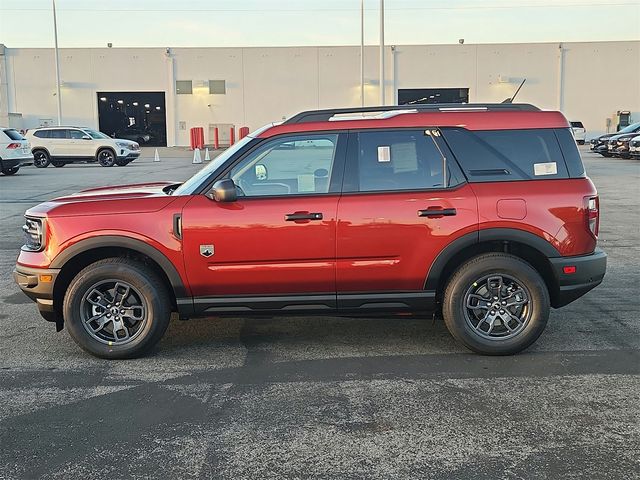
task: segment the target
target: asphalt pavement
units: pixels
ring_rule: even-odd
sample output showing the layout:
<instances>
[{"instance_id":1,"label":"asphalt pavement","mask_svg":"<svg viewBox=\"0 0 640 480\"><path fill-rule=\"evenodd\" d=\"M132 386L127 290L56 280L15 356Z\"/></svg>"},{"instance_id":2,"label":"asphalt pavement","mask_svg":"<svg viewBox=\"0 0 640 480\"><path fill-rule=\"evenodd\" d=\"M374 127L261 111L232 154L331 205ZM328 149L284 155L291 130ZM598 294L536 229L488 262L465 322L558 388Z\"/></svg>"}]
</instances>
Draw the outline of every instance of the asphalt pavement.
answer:
<instances>
[{"instance_id":1,"label":"asphalt pavement","mask_svg":"<svg viewBox=\"0 0 640 480\"><path fill-rule=\"evenodd\" d=\"M144 149L142 158L125 167L102 168L96 165L69 165L62 168L25 168L13 177L0 176L0 479L27 478L181 478L267 479L272 478L498 479L543 478L640 479L640 160L604 159L582 149L583 160L601 196L601 246L610 256L604 284L569 306L552 312L547 329L534 346L522 354L509 357L485 357L472 354L454 342L441 321L390 318L350 319L329 317L204 319L174 322L151 356L131 361L105 361L89 356L76 346L65 331L60 333L39 317L35 305L14 286L11 273L20 245L24 209L47 199L93 186L161 180L184 180L201 167L191 164L191 153L183 149L160 149L161 162L153 162L153 149Z\"/></svg>"}]
</instances>

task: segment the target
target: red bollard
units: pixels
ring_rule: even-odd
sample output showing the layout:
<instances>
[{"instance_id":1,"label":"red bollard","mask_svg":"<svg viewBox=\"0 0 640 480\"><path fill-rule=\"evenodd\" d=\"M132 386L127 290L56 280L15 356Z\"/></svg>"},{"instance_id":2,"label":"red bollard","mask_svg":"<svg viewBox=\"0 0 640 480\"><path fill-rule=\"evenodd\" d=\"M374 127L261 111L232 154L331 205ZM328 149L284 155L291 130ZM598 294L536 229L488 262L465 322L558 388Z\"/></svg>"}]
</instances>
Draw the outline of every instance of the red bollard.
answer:
<instances>
[{"instance_id":1,"label":"red bollard","mask_svg":"<svg viewBox=\"0 0 640 480\"><path fill-rule=\"evenodd\" d=\"M243 139L245 137L249 134L249 128L247 127L241 127L239 130L239 139Z\"/></svg>"},{"instance_id":2,"label":"red bollard","mask_svg":"<svg viewBox=\"0 0 640 480\"><path fill-rule=\"evenodd\" d=\"M235 141L235 131L234 127L231 127L230 130L230 146L234 145Z\"/></svg>"},{"instance_id":3,"label":"red bollard","mask_svg":"<svg viewBox=\"0 0 640 480\"><path fill-rule=\"evenodd\" d=\"M214 149L219 149L219 132L218 127L215 127L214 130Z\"/></svg>"}]
</instances>

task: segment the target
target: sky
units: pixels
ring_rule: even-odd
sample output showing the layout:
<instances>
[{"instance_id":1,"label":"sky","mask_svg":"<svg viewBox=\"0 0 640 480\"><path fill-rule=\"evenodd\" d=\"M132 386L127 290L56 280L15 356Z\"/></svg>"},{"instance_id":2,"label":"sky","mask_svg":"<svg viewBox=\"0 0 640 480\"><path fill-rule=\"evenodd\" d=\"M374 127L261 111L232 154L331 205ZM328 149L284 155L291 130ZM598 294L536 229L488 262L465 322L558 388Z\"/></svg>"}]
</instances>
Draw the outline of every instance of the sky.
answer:
<instances>
[{"instance_id":1,"label":"sky","mask_svg":"<svg viewBox=\"0 0 640 480\"><path fill-rule=\"evenodd\" d=\"M263 46L356 45L360 43L360 0L56 0L59 42L60 47L104 47L110 42L115 47ZM385 39L387 45L420 44L453 44L463 37L466 43L562 42L579 41L640 40L640 0L385 0ZM0 0L0 42L11 48L26 47L49 47L53 46L52 0ZM365 40L367 44L377 44L379 25L379 0L365 0Z\"/></svg>"}]
</instances>

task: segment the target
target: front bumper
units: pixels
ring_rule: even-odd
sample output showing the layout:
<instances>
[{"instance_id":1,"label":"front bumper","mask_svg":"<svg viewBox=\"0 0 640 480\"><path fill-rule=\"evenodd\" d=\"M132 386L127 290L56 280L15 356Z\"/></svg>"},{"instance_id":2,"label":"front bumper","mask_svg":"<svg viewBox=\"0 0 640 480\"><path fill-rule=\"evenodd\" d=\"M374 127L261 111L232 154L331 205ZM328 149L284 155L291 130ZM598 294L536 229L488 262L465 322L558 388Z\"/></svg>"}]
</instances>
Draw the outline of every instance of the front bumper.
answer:
<instances>
[{"instance_id":1,"label":"front bumper","mask_svg":"<svg viewBox=\"0 0 640 480\"><path fill-rule=\"evenodd\" d=\"M556 280L557 290L551 293L552 307L557 308L567 305L585 294L597 286L602 282L606 271L607 257L606 253L599 249L596 249L593 254L581 256L550 258L552 269ZM575 267L574 273L565 273L564 267Z\"/></svg>"},{"instance_id":2,"label":"front bumper","mask_svg":"<svg viewBox=\"0 0 640 480\"><path fill-rule=\"evenodd\" d=\"M140 155L140 151L130 151L122 149L121 149L118 156L117 157L118 160L133 160L139 157Z\"/></svg>"},{"instance_id":3,"label":"front bumper","mask_svg":"<svg viewBox=\"0 0 640 480\"><path fill-rule=\"evenodd\" d=\"M46 321L55 322L58 330L62 329L62 319L58 313L54 308L53 299L54 284L61 269L47 269L26 267L21 265L16 265L13 275L15 281L24 293L31 299L36 302L40 314Z\"/></svg>"},{"instance_id":4,"label":"front bumper","mask_svg":"<svg viewBox=\"0 0 640 480\"><path fill-rule=\"evenodd\" d=\"M595 144L590 144L590 150L595 153L598 153L603 154L608 153L608 145L606 144L599 144L593 145Z\"/></svg>"}]
</instances>

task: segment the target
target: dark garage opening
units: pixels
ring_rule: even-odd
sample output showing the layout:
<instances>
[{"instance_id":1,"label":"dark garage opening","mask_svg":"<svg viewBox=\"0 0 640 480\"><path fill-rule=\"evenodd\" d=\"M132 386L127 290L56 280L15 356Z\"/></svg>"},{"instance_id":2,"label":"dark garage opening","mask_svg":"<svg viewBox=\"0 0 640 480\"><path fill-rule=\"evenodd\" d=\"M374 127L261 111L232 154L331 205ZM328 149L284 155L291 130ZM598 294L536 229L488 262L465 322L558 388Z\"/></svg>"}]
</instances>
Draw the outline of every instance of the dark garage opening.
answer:
<instances>
[{"instance_id":1,"label":"dark garage opening","mask_svg":"<svg viewBox=\"0 0 640 480\"><path fill-rule=\"evenodd\" d=\"M166 117L165 92L97 92L99 127L100 131L112 137L133 140L144 146L166 146Z\"/></svg>"},{"instance_id":2,"label":"dark garage opening","mask_svg":"<svg viewBox=\"0 0 640 480\"><path fill-rule=\"evenodd\" d=\"M398 89L398 105L421 104L457 103L468 103L469 99L469 88L432 88L428 89Z\"/></svg>"}]
</instances>

